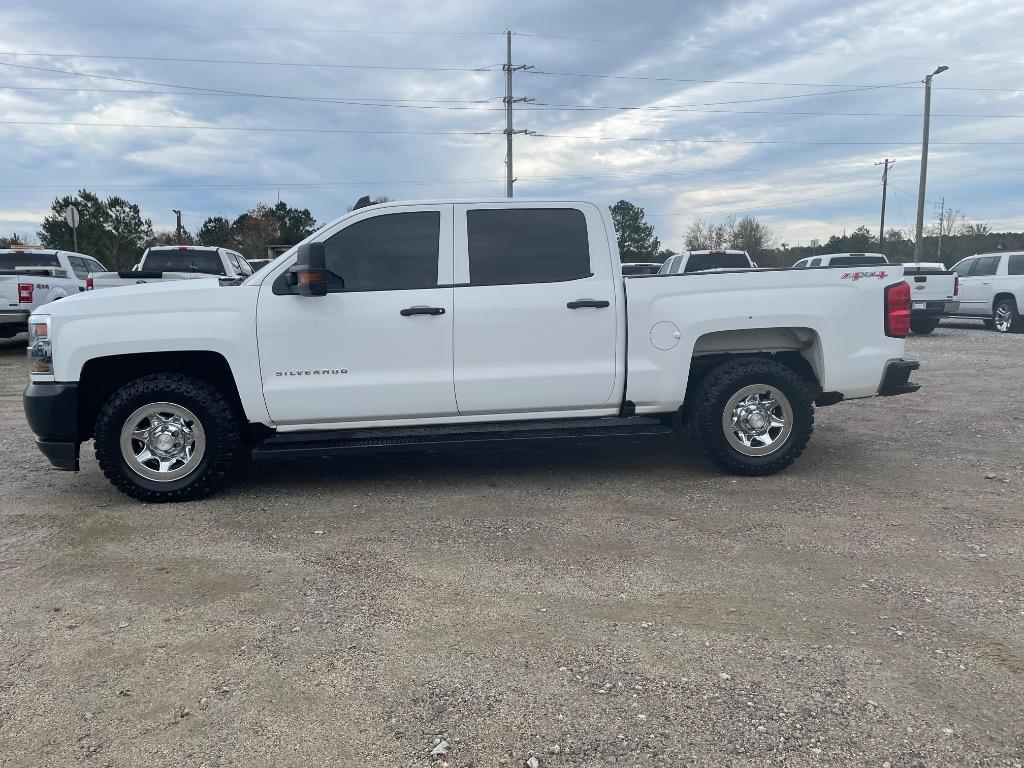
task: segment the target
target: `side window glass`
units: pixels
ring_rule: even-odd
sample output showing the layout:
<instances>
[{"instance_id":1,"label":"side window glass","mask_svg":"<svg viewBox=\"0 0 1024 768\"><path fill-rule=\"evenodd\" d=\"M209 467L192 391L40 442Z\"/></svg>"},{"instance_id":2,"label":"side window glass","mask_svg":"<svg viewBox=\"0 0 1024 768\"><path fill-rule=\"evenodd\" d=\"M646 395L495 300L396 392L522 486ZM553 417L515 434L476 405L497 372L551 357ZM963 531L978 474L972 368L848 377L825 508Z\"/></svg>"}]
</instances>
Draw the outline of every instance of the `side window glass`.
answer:
<instances>
[{"instance_id":1,"label":"side window glass","mask_svg":"<svg viewBox=\"0 0 1024 768\"><path fill-rule=\"evenodd\" d=\"M88 277L89 271L86 265L85 259L81 257L69 256L69 262L76 278L81 279L85 279Z\"/></svg>"},{"instance_id":2,"label":"side window glass","mask_svg":"<svg viewBox=\"0 0 1024 768\"><path fill-rule=\"evenodd\" d=\"M1016 254L1008 257L1008 275L1024 275L1024 254Z\"/></svg>"},{"instance_id":3,"label":"side window glass","mask_svg":"<svg viewBox=\"0 0 1024 768\"><path fill-rule=\"evenodd\" d=\"M809 264L810 267L814 267L819 266L821 265L822 259L819 257L811 260Z\"/></svg>"},{"instance_id":4,"label":"side window glass","mask_svg":"<svg viewBox=\"0 0 1024 768\"><path fill-rule=\"evenodd\" d=\"M103 272L107 271L105 267L100 263L94 259L85 259L86 267L90 273L96 273Z\"/></svg>"},{"instance_id":5,"label":"side window glass","mask_svg":"<svg viewBox=\"0 0 1024 768\"><path fill-rule=\"evenodd\" d=\"M383 214L353 223L325 241L325 261L329 272L328 291L363 291L423 289L437 287L440 235L440 211L416 211Z\"/></svg>"},{"instance_id":6,"label":"side window glass","mask_svg":"<svg viewBox=\"0 0 1024 768\"><path fill-rule=\"evenodd\" d=\"M955 272L958 276L963 277L967 276L970 272L976 260L974 259L967 259L954 266L951 271Z\"/></svg>"},{"instance_id":7,"label":"side window glass","mask_svg":"<svg viewBox=\"0 0 1024 768\"><path fill-rule=\"evenodd\" d=\"M972 276L987 276L996 274L999 264L1000 256L988 256L978 258L974 268L971 273Z\"/></svg>"},{"instance_id":8,"label":"side window glass","mask_svg":"<svg viewBox=\"0 0 1024 768\"><path fill-rule=\"evenodd\" d=\"M589 277L591 273L589 245L585 215L578 209L539 208L535 209L480 209L467 211L467 224L470 278L471 285L527 284L566 281Z\"/></svg>"}]
</instances>

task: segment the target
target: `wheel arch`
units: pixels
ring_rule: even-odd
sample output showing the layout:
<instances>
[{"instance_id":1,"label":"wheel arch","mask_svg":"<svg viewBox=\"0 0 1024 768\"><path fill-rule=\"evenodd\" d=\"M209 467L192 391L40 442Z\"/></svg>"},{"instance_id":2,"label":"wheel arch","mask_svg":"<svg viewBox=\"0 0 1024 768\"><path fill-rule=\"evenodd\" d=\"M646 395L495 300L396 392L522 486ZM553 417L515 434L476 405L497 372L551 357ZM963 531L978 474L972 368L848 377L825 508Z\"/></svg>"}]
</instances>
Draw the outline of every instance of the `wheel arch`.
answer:
<instances>
[{"instance_id":1,"label":"wheel arch","mask_svg":"<svg viewBox=\"0 0 1024 768\"><path fill-rule=\"evenodd\" d=\"M78 397L79 433L84 441L91 437L99 410L111 395L122 386L142 376L157 373L172 373L188 375L207 382L217 388L235 408L239 418L246 421L235 377L226 358L219 353L207 350L186 351L135 353L99 357L88 360L83 367L79 378Z\"/></svg>"}]
</instances>

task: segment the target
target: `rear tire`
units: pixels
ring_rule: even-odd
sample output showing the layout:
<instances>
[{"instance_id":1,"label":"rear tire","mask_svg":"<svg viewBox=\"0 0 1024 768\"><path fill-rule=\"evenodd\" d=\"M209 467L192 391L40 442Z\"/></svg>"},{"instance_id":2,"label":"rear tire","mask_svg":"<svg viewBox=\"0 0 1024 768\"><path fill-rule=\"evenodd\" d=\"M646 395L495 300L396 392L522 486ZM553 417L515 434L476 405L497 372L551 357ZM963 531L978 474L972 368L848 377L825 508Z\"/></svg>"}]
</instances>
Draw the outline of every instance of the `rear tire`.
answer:
<instances>
[{"instance_id":1,"label":"rear tire","mask_svg":"<svg viewBox=\"0 0 1024 768\"><path fill-rule=\"evenodd\" d=\"M232 405L217 388L202 380L181 374L162 373L144 376L128 383L115 392L99 411L95 427L95 453L103 473L119 490L140 501L160 503L202 499L221 486L237 462L242 450L241 423Z\"/></svg>"},{"instance_id":2,"label":"rear tire","mask_svg":"<svg viewBox=\"0 0 1024 768\"><path fill-rule=\"evenodd\" d=\"M1024 332L1024 320L1019 313L1015 300L1011 298L1001 298L994 304L992 322L995 331L1002 333L1019 333Z\"/></svg>"},{"instance_id":3,"label":"rear tire","mask_svg":"<svg viewBox=\"0 0 1024 768\"><path fill-rule=\"evenodd\" d=\"M737 475L758 476L774 474L789 466L804 451L813 430L814 416L813 402L807 383L793 370L774 361L758 358L742 358L724 363L708 372L693 391L689 408L691 434L707 459L724 471Z\"/></svg>"},{"instance_id":4,"label":"rear tire","mask_svg":"<svg viewBox=\"0 0 1024 768\"><path fill-rule=\"evenodd\" d=\"M939 324L939 318L926 318L928 319L911 320L910 330L916 335L927 335L934 331Z\"/></svg>"}]
</instances>

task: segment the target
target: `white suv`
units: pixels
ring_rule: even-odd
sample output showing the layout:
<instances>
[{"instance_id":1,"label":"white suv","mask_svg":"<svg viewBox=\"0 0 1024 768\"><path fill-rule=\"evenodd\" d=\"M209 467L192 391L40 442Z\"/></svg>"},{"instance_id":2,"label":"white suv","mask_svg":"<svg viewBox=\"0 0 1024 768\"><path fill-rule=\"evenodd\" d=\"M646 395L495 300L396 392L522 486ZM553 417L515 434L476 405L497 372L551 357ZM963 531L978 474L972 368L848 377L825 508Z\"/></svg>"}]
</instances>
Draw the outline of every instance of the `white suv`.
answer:
<instances>
[{"instance_id":1,"label":"white suv","mask_svg":"<svg viewBox=\"0 0 1024 768\"><path fill-rule=\"evenodd\" d=\"M1024 305L1024 251L1018 252L979 254L965 258L951 268L960 278L960 304L955 316L977 317L984 318L986 326L1002 333L1015 332L1024 332L1024 319L1021 315L1021 309Z\"/></svg>"}]
</instances>

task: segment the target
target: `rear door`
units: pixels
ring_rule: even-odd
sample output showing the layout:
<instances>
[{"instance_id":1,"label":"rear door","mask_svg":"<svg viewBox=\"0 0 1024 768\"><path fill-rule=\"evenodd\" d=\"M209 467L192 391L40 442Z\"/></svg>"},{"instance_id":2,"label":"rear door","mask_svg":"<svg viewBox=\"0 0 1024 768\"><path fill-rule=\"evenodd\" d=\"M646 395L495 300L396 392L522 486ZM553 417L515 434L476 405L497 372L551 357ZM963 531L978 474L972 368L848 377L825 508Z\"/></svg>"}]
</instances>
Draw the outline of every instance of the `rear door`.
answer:
<instances>
[{"instance_id":1,"label":"rear door","mask_svg":"<svg viewBox=\"0 0 1024 768\"><path fill-rule=\"evenodd\" d=\"M602 218L594 206L537 203L535 208L513 208L500 204L459 205L455 207L455 278L454 378L460 414L487 414L598 409L607 406L616 393L618 298L612 274L612 254Z\"/></svg>"},{"instance_id":2,"label":"rear door","mask_svg":"<svg viewBox=\"0 0 1024 768\"><path fill-rule=\"evenodd\" d=\"M266 406L276 424L336 423L424 418L457 415L453 382L452 340L453 316L451 205L417 205L367 209L341 223L324 237L326 265L331 274L326 297L303 297L292 293L286 282L286 269L261 284L257 316L260 366Z\"/></svg>"}]
</instances>

